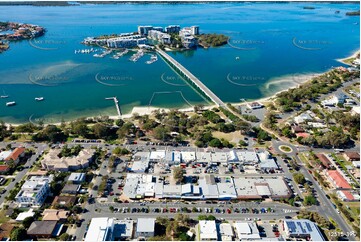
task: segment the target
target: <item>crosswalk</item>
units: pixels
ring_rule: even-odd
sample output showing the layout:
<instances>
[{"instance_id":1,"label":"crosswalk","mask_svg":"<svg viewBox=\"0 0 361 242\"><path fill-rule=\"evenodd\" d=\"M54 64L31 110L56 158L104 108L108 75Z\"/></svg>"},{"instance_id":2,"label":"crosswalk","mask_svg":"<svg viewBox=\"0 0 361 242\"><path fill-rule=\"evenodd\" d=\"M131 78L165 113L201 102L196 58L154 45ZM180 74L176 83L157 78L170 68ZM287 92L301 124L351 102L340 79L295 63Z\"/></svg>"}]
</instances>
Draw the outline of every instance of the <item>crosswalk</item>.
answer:
<instances>
[{"instance_id":1,"label":"crosswalk","mask_svg":"<svg viewBox=\"0 0 361 242\"><path fill-rule=\"evenodd\" d=\"M283 212L286 213L296 213L297 211L298 210L287 209L283 209Z\"/></svg>"}]
</instances>

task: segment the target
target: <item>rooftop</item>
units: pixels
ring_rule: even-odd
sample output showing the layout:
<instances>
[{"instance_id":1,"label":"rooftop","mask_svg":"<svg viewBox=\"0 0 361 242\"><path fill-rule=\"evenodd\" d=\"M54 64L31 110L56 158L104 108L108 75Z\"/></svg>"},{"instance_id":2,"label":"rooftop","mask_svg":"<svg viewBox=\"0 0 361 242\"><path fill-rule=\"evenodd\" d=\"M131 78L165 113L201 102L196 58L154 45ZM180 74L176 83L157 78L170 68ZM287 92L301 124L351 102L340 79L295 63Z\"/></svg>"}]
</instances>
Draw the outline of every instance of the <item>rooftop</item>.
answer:
<instances>
[{"instance_id":1,"label":"rooftop","mask_svg":"<svg viewBox=\"0 0 361 242\"><path fill-rule=\"evenodd\" d=\"M136 231L137 233L141 233L154 232L155 228L155 219L153 218L138 218L137 222L137 226Z\"/></svg>"},{"instance_id":2,"label":"rooftop","mask_svg":"<svg viewBox=\"0 0 361 242\"><path fill-rule=\"evenodd\" d=\"M217 235L217 230L215 221L211 220L201 220L199 221L200 235L200 239L203 240L218 240Z\"/></svg>"},{"instance_id":3,"label":"rooftop","mask_svg":"<svg viewBox=\"0 0 361 242\"><path fill-rule=\"evenodd\" d=\"M350 185L342 175L336 170L328 170L327 173L330 178L334 181L337 188L341 188L348 189L353 188Z\"/></svg>"}]
</instances>

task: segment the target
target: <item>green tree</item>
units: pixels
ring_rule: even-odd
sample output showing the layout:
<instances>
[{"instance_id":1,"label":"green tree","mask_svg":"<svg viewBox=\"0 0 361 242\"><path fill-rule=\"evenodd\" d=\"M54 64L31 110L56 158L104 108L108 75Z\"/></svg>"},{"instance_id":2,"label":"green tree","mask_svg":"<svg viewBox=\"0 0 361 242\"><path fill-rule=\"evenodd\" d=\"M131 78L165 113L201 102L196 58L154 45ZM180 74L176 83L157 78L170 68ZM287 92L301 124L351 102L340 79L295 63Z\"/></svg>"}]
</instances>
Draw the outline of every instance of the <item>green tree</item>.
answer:
<instances>
[{"instance_id":1,"label":"green tree","mask_svg":"<svg viewBox=\"0 0 361 242\"><path fill-rule=\"evenodd\" d=\"M20 227L13 229L11 232L10 237L11 241L22 241L26 239L27 237L27 233L25 229L21 227Z\"/></svg>"},{"instance_id":2,"label":"green tree","mask_svg":"<svg viewBox=\"0 0 361 242\"><path fill-rule=\"evenodd\" d=\"M293 176L294 181L298 184L301 184L302 185L306 183L306 181L304 175L301 173L294 173Z\"/></svg>"},{"instance_id":3,"label":"green tree","mask_svg":"<svg viewBox=\"0 0 361 242\"><path fill-rule=\"evenodd\" d=\"M316 198L310 195L306 196L304 198L303 204L306 206L317 205L318 203Z\"/></svg>"},{"instance_id":4,"label":"green tree","mask_svg":"<svg viewBox=\"0 0 361 242\"><path fill-rule=\"evenodd\" d=\"M209 146L214 147L220 147L218 148L222 147L222 142L217 138L213 138L208 144Z\"/></svg>"},{"instance_id":5,"label":"green tree","mask_svg":"<svg viewBox=\"0 0 361 242\"><path fill-rule=\"evenodd\" d=\"M173 172L173 177L177 182L181 182L183 179L183 169L180 167L174 167Z\"/></svg>"},{"instance_id":6,"label":"green tree","mask_svg":"<svg viewBox=\"0 0 361 242\"><path fill-rule=\"evenodd\" d=\"M65 233L64 233L60 235L59 238L60 241L67 241L69 238L69 234Z\"/></svg>"},{"instance_id":7,"label":"green tree","mask_svg":"<svg viewBox=\"0 0 361 242\"><path fill-rule=\"evenodd\" d=\"M33 222L34 222L34 218L32 217L29 217L25 218L22 222L23 227L26 229L28 229Z\"/></svg>"}]
</instances>

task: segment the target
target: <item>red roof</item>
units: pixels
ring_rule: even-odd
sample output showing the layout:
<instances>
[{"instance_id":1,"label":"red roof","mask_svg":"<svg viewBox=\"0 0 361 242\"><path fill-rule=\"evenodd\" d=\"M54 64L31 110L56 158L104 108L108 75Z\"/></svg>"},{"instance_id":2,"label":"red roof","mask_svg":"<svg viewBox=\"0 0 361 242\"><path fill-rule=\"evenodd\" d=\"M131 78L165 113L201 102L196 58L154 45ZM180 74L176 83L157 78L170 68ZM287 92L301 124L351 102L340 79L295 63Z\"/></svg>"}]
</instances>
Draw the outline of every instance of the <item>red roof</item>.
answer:
<instances>
[{"instance_id":1,"label":"red roof","mask_svg":"<svg viewBox=\"0 0 361 242\"><path fill-rule=\"evenodd\" d=\"M328 170L328 172L327 172L329 176L335 183L337 187L338 188L342 188L346 189L353 188L350 185L340 173L336 170Z\"/></svg>"},{"instance_id":2,"label":"red roof","mask_svg":"<svg viewBox=\"0 0 361 242\"><path fill-rule=\"evenodd\" d=\"M8 170L9 168L9 166L7 165L0 165L0 172L4 172Z\"/></svg>"},{"instance_id":3,"label":"red roof","mask_svg":"<svg viewBox=\"0 0 361 242\"><path fill-rule=\"evenodd\" d=\"M348 200L354 200L354 196L348 191L341 191L345 196Z\"/></svg>"},{"instance_id":4,"label":"red roof","mask_svg":"<svg viewBox=\"0 0 361 242\"><path fill-rule=\"evenodd\" d=\"M297 137L301 137L305 138L309 136L310 134L303 132L299 133L296 134Z\"/></svg>"},{"instance_id":5,"label":"red roof","mask_svg":"<svg viewBox=\"0 0 361 242\"><path fill-rule=\"evenodd\" d=\"M19 147L15 149L5 160L7 161L12 160L16 161L21 154L25 151L25 148L23 147Z\"/></svg>"},{"instance_id":6,"label":"red roof","mask_svg":"<svg viewBox=\"0 0 361 242\"><path fill-rule=\"evenodd\" d=\"M327 157L323 154L316 154L317 158L321 161L324 167L329 168L331 164L331 163Z\"/></svg>"}]
</instances>

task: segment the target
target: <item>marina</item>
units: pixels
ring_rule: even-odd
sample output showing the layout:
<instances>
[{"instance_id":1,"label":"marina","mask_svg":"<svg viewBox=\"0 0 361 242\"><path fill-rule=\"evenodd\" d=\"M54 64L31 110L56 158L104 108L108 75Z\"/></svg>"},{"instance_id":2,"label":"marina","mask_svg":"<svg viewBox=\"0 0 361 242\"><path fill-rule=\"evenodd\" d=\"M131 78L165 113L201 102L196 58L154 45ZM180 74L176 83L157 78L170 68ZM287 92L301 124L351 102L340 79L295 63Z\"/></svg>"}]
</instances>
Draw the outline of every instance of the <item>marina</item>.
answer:
<instances>
[{"instance_id":1,"label":"marina","mask_svg":"<svg viewBox=\"0 0 361 242\"><path fill-rule=\"evenodd\" d=\"M158 59L157 55L153 55L152 53L150 60L146 61L146 64L151 64L157 61Z\"/></svg>"},{"instance_id":2,"label":"marina","mask_svg":"<svg viewBox=\"0 0 361 242\"><path fill-rule=\"evenodd\" d=\"M144 56L144 51L141 49L139 50L129 58L130 61L137 62L140 58Z\"/></svg>"}]
</instances>

